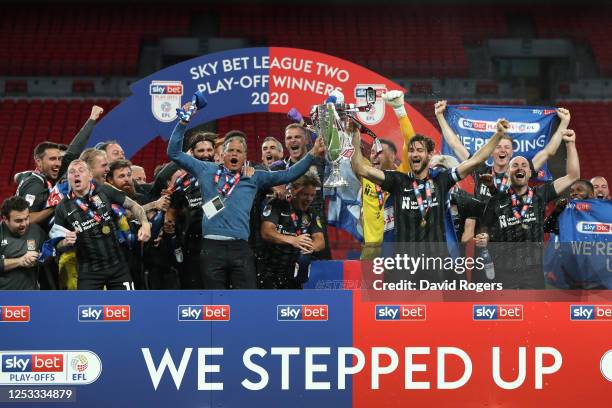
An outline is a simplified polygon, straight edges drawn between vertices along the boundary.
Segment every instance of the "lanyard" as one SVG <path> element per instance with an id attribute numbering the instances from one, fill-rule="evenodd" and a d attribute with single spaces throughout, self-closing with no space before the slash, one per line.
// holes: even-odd
<path id="1" fill-rule="evenodd" d="M 432 191 L 430 181 L 428 179 L 425 183 L 426 206 L 425 205 L 424 201 L 419 188 L 420 187 L 414 179 L 412 185 L 416 196 L 418 207 L 421 214 L 423 222 L 432 204 Z"/>
<path id="2" fill-rule="evenodd" d="M 230 178 L 228 170 L 221 165 L 219 165 L 214 178 L 215 185 L 218 185 L 220 179 L 222 174 L 225 176 L 225 181 L 222 188 L 217 187 L 218 193 L 224 197 L 224 198 L 229 199 L 230 196 L 240 180 L 241 174 L 239 171 Z"/>
<path id="3" fill-rule="evenodd" d="M 521 218 L 524 218 L 527 211 L 533 200 L 533 190 L 529 187 L 527 197 L 519 213 L 517 210 L 520 203 L 516 193 L 514 189 L 510 189 L 511 195 L 512 204 L 512 208 L 514 216 L 517 220 L 521 220 Z"/>
<path id="4" fill-rule="evenodd" d="M 90 219 L 94 219 L 98 225 L 102 220 L 101 216 L 90 208 L 90 206 L 80 198 L 76 196 L 74 192 L 70 193 L 72 199 L 73 199 L 82 211 L 90 217 Z M 95 187 L 91 182 L 89 191 L 87 195 L 89 201 L 91 204 L 91 194 Z"/>

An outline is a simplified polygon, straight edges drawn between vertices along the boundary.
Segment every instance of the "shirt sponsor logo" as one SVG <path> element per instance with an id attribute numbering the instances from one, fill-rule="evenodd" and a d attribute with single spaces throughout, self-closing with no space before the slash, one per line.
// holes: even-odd
<path id="1" fill-rule="evenodd" d="M 178 321 L 230 321 L 230 305 L 178 305 Z"/>
<path id="2" fill-rule="evenodd" d="M 612 305 L 570 305 L 570 320 L 593 320 L 608 321 L 612 321 Z"/>
<path id="3" fill-rule="evenodd" d="M 577 232 L 584 234 L 612 234 L 612 224 L 608 223 L 594 222 L 581 221 L 576 224 Z"/>
<path id="4" fill-rule="evenodd" d="M 277 305 L 277 321 L 328 321 L 328 305 Z"/>
<path id="5" fill-rule="evenodd" d="M 473 305 L 473 320 L 494 320 L 517 321 L 523 321 L 523 305 Z"/>
<path id="6" fill-rule="evenodd" d="M 390 321 L 394 320 L 399 321 L 422 321 L 426 320 L 426 305 L 375 305 L 375 320 L 386 321 Z"/>
<path id="7" fill-rule="evenodd" d="M 130 305 L 78 305 L 78 322 L 96 322 L 103 321 L 126 322 L 130 321 Z"/>
<path id="8" fill-rule="evenodd" d="M 0 322 L 30 322 L 30 306 L 0 306 Z"/>

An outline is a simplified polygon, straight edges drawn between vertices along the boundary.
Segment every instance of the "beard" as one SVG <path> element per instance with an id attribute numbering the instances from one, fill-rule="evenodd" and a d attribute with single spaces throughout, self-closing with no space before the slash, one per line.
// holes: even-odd
<path id="1" fill-rule="evenodd" d="M 135 189 L 133 184 L 129 184 L 121 187 L 120 190 L 124 192 L 128 195 L 129 198 L 134 199 L 136 195 Z"/>

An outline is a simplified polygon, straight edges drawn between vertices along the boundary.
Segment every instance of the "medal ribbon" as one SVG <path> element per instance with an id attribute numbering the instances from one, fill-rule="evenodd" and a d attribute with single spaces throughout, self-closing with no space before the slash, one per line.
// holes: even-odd
<path id="1" fill-rule="evenodd" d="M 178 192 L 186 190 L 196 179 L 194 176 L 190 176 L 186 171 L 182 171 L 179 175 L 175 181 L 174 185 L 167 190 L 168 195 L 172 195 L 174 192 Z"/>
<path id="2" fill-rule="evenodd" d="M 375 189 L 377 194 L 379 207 L 379 210 L 383 208 L 384 204 L 384 193 L 379 185 L 375 184 Z"/>
<path id="3" fill-rule="evenodd" d="M 72 199 L 74 199 L 79 208 L 92 219 L 94 219 L 98 225 L 102 220 L 101 216 L 91 209 L 89 205 L 80 198 L 76 196 L 74 192 L 70 193 Z M 90 187 L 89 191 L 87 195 L 89 203 L 91 201 L 91 194 L 94 189 L 93 183 L 90 183 Z"/>
<path id="4" fill-rule="evenodd" d="M 234 189 L 238 184 L 240 180 L 241 174 L 239 171 L 230 178 L 228 170 L 221 165 L 220 164 L 214 177 L 214 181 L 217 186 L 222 175 L 226 176 L 225 177 L 225 181 L 222 188 L 217 188 L 219 194 L 228 199 L 232 193 Z"/>
<path id="5" fill-rule="evenodd" d="M 294 209 L 292 207 L 291 212 L 291 219 L 293 223 L 296 233 L 297 236 L 308 233 L 308 228 L 306 227 L 302 227 L 301 225 L 301 221 L 298 225 L 299 218 L 296 213 Z"/>
<path id="6" fill-rule="evenodd" d="M 519 200 L 515 191 L 511 188 L 510 190 L 511 194 L 512 208 L 514 216 L 519 221 L 524 218 L 527 211 L 533 200 L 533 190 L 529 187 L 528 190 L 527 198 L 524 203 L 521 209 L 520 214 L 517 210 L 520 204 Z"/>
<path id="7" fill-rule="evenodd" d="M 420 191 L 419 186 L 415 180 L 413 180 L 412 184 L 415 194 L 421 215 L 423 220 L 424 220 L 429 210 L 432 203 L 432 192 L 430 182 L 428 179 L 425 183 L 425 193 L 427 202 L 425 207 L 423 198 Z"/>
<path id="8" fill-rule="evenodd" d="M 506 173 L 503 173 L 502 177 L 498 177 L 496 172 L 492 169 L 492 173 L 491 173 L 493 177 L 494 183 L 499 192 L 503 192 L 502 193 L 507 191 L 510 185 L 509 180 Z"/>

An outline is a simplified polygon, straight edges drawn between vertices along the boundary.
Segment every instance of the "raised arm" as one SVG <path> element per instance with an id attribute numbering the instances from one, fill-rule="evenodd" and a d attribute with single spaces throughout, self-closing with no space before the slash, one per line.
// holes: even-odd
<path id="1" fill-rule="evenodd" d="M 410 139 L 416 134 L 404 106 L 404 93 L 398 90 L 392 90 L 387 93 L 382 95 L 382 98 L 386 104 L 393 108 L 395 114 L 398 119 L 403 140 L 401 162 L 397 170 L 404 173 L 408 173 L 410 170 L 410 166 L 408 158 L 408 155 Z"/>
<path id="2" fill-rule="evenodd" d="M 385 179 L 385 174 L 384 172 L 369 165 L 365 161 L 361 152 L 361 136 L 356 130 L 353 134 L 352 143 L 355 149 L 354 153 L 351 159 L 351 162 L 353 170 L 358 177 L 363 177 L 377 184 L 381 184 Z"/>
<path id="3" fill-rule="evenodd" d="M 572 129 L 567 129 L 562 132 L 562 139 L 565 141 L 567 154 L 566 165 L 566 175 L 554 181 L 553 185 L 557 194 L 560 194 L 568 188 L 574 182 L 580 178 L 579 158 L 575 143 L 576 137 L 575 133 Z"/>
<path id="4" fill-rule="evenodd" d="M 447 100 L 437 101 L 434 107 L 436 117 L 441 129 L 443 137 L 460 161 L 464 161 L 468 159 L 470 155 L 458 136 L 451 128 L 444 116 L 444 113 L 447 107 Z"/>
<path id="5" fill-rule="evenodd" d="M 548 159 L 555 155 L 563 139 L 562 134 L 568 127 L 571 118 L 570 111 L 564 108 L 557 108 L 557 115 L 560 120 L 560 124 L 547 145 L 539 152 L 535 155 L 532 161 L 534 168 L 536 171 L 540 169 Z"/>
<path id="6" fill-rule="evenodd" d="M 68 149 L 62 159 L 61 166 L 58 174 L 60 179 L 64 175 L 71 161 L 77 159 L 85 148 L 95 126 L 96 122 L 104 111 L 101 107 L 94 105 L 91 111 L 90 116 L 82 128 L 75 136 L 68 147 Z"/>
<path id="7" fill-rule="evenodd" d="M 172 133 L 167 150 L 168 157 L 179 166 L 195 176 L 199 174 L 202 168 L 205 167 L 208 163 L 199 160 L 183 152 L 182 149 L 184 136 L 187 126 L 187 122 L 179 121 Z"/>
<path id="8" fill-rule="evenodd" d="M 468 176 L 478 165 L 482 163 L 490 156 L 501 139 L 501 138 L 506 132 L 509 127 L 509 123 L 504 119 L 499 119 L 496 124 L 497 130 L 495 134 L 488 140 L 486 144 L 482 147 L 471 157 L 461 163 L 458 167 L 459 174 L 462 179 Z"/>

